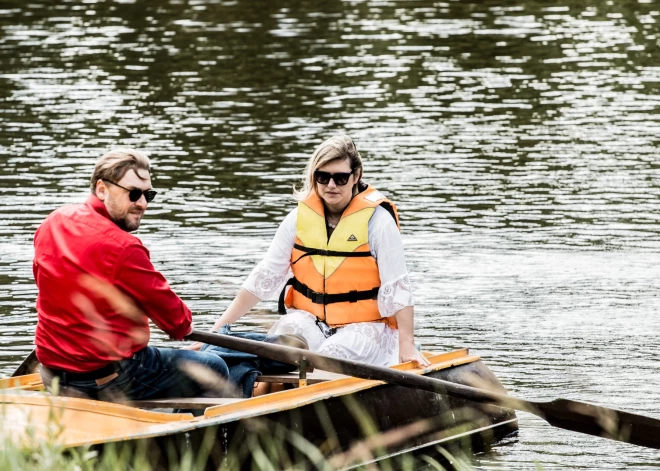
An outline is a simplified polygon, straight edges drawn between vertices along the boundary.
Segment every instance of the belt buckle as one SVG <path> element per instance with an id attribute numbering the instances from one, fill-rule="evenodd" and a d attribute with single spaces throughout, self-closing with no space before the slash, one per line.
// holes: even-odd
<path id="1" fill-rule="evenodd" d="M 116 372 L 102 378 L 99 378 L 95 380 L 95 381 L 98 386 L 102 386 L 118 377 L 120 375 Z"/>

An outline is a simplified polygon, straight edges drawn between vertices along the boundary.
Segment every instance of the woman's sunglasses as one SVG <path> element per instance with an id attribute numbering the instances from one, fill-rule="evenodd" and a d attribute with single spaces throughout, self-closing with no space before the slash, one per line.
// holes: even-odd
<path id="1" fill-rule="evenodd" d="M 141 190 L 136 188 L 130 189 L 124 187 L 114 182 L 107 180 L 102 180 L 106 183 L 112 184 L 129 192 L 128 195 L 130 202 L 137 202 L 143 194 L 148 204 L 152 201 L 155 197 L 157 193 L 155 190 Z"/>
<path id="2" fill-rule="evenodd" d="M 328 172 L 316 170 L 314 173 L 315 180 L 318 184 L 325 185 L 329 183 L 330 179 L 334 180 L 335 184 L 338 186 L 343 186 L 347 184 L 349 179 L 353 172 L 342 172 L 333 174 Z"/>

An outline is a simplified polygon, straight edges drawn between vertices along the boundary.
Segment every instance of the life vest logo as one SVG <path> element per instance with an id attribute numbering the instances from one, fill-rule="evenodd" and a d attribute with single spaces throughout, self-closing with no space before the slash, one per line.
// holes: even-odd
<path id="1" fill-rule="evenodd" d="M 349 241 L 357 241 L 357 237 L 356 239 L 355 235 L 351 234 L 351 236 L 346 240 Z"/>

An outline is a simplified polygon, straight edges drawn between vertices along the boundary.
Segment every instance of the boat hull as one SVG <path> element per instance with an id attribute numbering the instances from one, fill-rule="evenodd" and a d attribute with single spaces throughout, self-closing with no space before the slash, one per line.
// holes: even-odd
<path id="1" fill-rule="evenodd" d="M 168 469 L 172 460 L 181 461 L 186 453 L 205 461 L 207 469 L 252 469 L 265 457 L 283 468 L 295 463 L 305 468 L 315 468 L 315 459 L 329 460 L 333 469 L 349 468 L 372 461 L 391 460 L 397 468 L 402 463 L 428 456 L 442 463 L 448 469 L 452 468 L 445 452 L 455 456 L 469 455 L 486 450 L 493 444 L 518 431 L 516 414 L 510 410 L 395 385 L 382 384 L 349 394 L 331 397 L 292 409 L 273 411 L 268 413 L 218 424 L 209 421 L 207 425 L 183 432 L 143 440 L 124 441 L 122 445 L 149 450 L 150 460 L 157 468 Z M 454 367 L 432 372 L 428 376 L 473 386 L 477 377 L 480 385 L 505 392 L 498 380 L 480 360 Z"/>
<path id="2" fill-rule="evenodd" d="M 329 464 L 332 469 L 349 468 L 357 464 L 385 459 L 403 461 L 426 455 L 443 458 L 448 450 L 455 455 L 482 451 L 503 438 L 517 432 L 517 419 L 513 411 L 427 391 L 335 374 L 336 379 L 244 400 L 218 400 L 221 404 L 206 409 L 201 417 L 144 410 L 135 407 L 76 398 L 53 397 L 39 391 L 39 374 L 0 380 L 0 387 L 24 389 L 29 392 L 6 392 L 2 398 L 6 433 L 19 437 L 24 429 L 40 426 L 47 432 L 49 417 L 58 416 L 62 432 L 56 439 L 66 448 L 94 447 L 103 454 L 112 450 L 125 456 L 143 456 L 154 469 L 169 469 L 186 459 L 195 458 L 195 469 L 248 469 L 261 460 L 271 461 L 276 469 L 298 465 L 313 469 L 319 463 Z M 437 355 L 427 355 L 432 365 L 420 371 L 408 363 L 393 368 L 462 384 L 505 393 L 501 384 L 481 360 L 464 349 Z M 451 460 L 444 460 L 446 469 Z"/>

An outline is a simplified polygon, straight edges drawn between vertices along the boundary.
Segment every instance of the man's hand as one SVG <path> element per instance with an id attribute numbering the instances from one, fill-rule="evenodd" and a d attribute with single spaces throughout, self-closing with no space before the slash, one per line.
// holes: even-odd
<path id="1" fill-rule="evenodd" d="M 199 342 L 194 342 L 193 344 L 186 346 L 182 347 L 182 349 L 200 351 L 203 345 L 203 343 Z M 191 325 L 190 331 L 186 335 L 186 336 L 191 334 L 194 330 L 194 326 Z"/>

